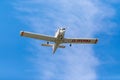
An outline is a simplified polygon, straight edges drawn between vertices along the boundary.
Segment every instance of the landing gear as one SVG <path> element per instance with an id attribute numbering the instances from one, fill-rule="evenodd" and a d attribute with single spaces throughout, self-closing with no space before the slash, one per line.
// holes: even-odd
<path id="1" fill-rule="evenodd" d="M 49 42 L 46 43 L 49 44 Z"/>
<path id="2" fill-rule="evenodd" d="M 70 44 L 70 48 L 72 45 L 73 44 Z"/>
<path id="3" fill-rule="evenodd" d="M 60 38 L 62 41 L 63 37 L 62 34 Z"/>

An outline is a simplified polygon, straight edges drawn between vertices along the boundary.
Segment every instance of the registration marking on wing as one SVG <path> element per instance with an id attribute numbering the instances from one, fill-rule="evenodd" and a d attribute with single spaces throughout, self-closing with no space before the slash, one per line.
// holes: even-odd
<path id="1" fill-rule="evenodd" d="M 83 42 L 87 43 L 91 42 L 91 40 L 87 40 L 83 39 L 84 40 L 77 40 L 73 39 L 72 42 Z"/>

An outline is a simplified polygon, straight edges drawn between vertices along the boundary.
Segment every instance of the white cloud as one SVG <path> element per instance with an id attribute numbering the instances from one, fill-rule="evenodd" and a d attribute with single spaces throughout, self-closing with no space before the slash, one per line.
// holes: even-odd
<path id="1" fill-rule="evenodd" d="M 102 32 L 109 31 L 114 25 L 115 24 L 111 23 L 113 26 L 107 26 L 109 22 L 111 21 L 107 20 L 108 23 L 104 22 L 105 20 L 110 18 L 114 16 L 115 15 L 115 11 L 110 7 L 97 0 L 62 0 L 58 1 L 54 0 L 46 0 L 48 1 L 42 0 L 33 0 L 29 1 L 21 1 L 16 4 L 15 3 L 15 8 L 20 11 L 27 14 L 24 16 L 22 16 L 24 21 L 36 32 L 50 34 L 54 32 L 56 27 L 62 26 L 66 26 L 69 27 L 67 33 L 66 31 L 66 36 L 69 37 L 94 37 L 98 32 Z M 36 50 L 38 59 L 35 60 L 36 67 L 38 70 L 39 74 L 38 79 L 45 80 L 96 80 L 97 78 L 96 67 L 98 66 L 99 62 L 95 55 L 94 51 L 91 45 L 76 45 L 71 48 L 70 47 L 65 49 L 61 50 L 58 49 L 55 55 L 53 57 L 51 54 L 51 49 L 49 48 L 44 48 L 39 46 L 39 42 L 33 42 L 37 51 Z"/>

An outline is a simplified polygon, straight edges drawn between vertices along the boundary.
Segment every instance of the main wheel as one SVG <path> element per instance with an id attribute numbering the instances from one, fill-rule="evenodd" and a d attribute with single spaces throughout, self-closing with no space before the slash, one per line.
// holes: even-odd
<path id="1" fill-rule="evenodd" d="M 49 42 L 46 43 L 49 44 Z"/>

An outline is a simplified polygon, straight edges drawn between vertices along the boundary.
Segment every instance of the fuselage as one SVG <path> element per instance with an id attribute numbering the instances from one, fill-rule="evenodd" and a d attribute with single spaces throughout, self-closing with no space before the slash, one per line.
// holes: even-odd
<path id="1" fill-rule="evenodd" d="M 54 54 L 60 44 L 63 42 L 65 32 L 65 28 L 61 28 L 59 29 L 58 29 L 55 35 L 56 41 L 55 39 L 55 44 L 53 46 L 53 52 Z"/>

